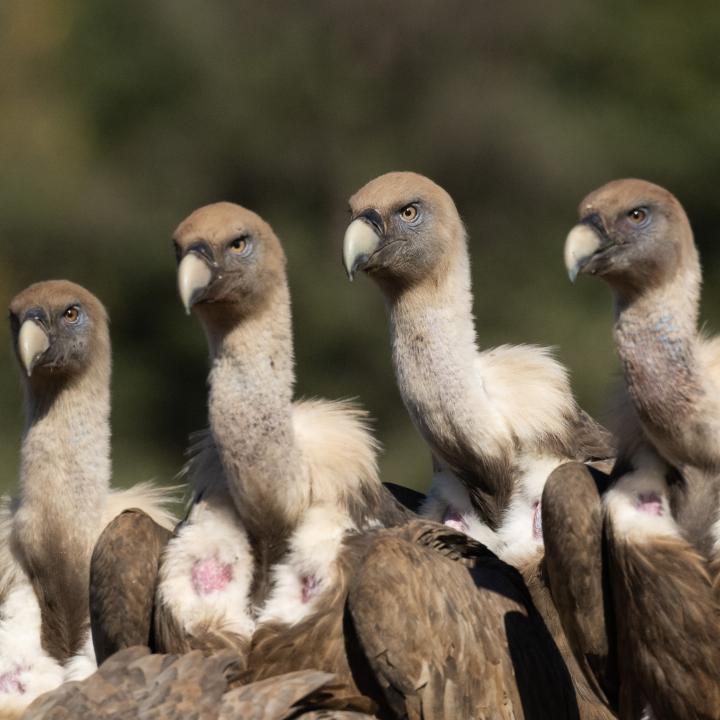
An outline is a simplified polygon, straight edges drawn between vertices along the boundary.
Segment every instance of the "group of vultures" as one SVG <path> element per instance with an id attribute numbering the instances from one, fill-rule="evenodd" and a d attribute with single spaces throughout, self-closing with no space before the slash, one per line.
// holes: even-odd
<path id="1" fill-rule="evenodd" d="M 382 483 L 377 464 L 378 446 L 361 406 L 343 400 L 294 400 L 293 333 L 285 254 L 269 223 L 248 209 L 226 202 L 201 207 L 181 222 L 173 235 L 180 300 L 203 328 L 209 349 L 208 429 L 193 436 L 182 478 L 191 499 L 181 520 L 171 512 L 177 491 L 145 483 L 123 490 L 111 488 L 110 433 L 111 352 L 106 311 L 96 296 L 68 280 L 39 281 L 16 295 L 9 307 L 10 329 L 25 392 L 25 418 L 17 493 L 0 506 L 0 718 L 170 718 L 277 720 L 323 718 L 560 720 L 720 718 L 720 504 L 720 342 L 698 332 L 701 269 L 688 218 L 673 194 L 644 180 L 616 180 L 587 195 L 565 243 L 564 258 L 569 276 L 599 276 L 613 297 L 612 331 L 623 374 L 608 431 L 583 412 L 574 399 L 566 370 L 546 348 L 530 345 L 477 346 L 467 234 L 451 196 L 424 176 L 400 171 L 376 178 L 353 194 L 342 252 L 347 275 L 366 272 L 384 296 L 396 382 L 411 420 L 430 450 L 433 483 L 426 497 L 399 484 Z"/>

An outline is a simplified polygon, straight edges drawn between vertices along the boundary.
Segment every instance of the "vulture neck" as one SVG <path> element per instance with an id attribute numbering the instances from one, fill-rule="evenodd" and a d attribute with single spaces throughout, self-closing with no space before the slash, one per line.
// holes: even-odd
<path id="1" fill-rule="evenodd" d="M 387 297 L 394 366 L 400 391 L 413 422 L 434 451 L 456 469 L 477 462 L 480 457 L 468 457 L 467 453 L 481 454 L 485 458 L 499 458 L 506 452 L 502 424 L 494 417 L 497 413 L 486 391 L 478 361 L 478 350 L 472 306 L 470 268 L 468 256 L 466 252 L 453 259 L 448 268 L 441 275 L 404 289 L 400 294 Z"/>
<path id="2" fill-rule="evenodd" d="M 616 296 L 614 334 L 628 391 L 644 428 L 666 459 L 673 464 L 692 462 L 692 458 L 684 457 L 682 436 L 690 429 L 697 404 L 704 394 L 702 374 L 697 359 L 698 342 L 697 325 L 700 286 L 699 267 L 692 266 L 679 269 L 672 281 L 629 297 Z"/>
<path id="3" fill-rule="evenodd" d="M 94 544 L 101 530 L 111 473 L 110 454 L 110 363 L 109 350 L 107 356 L 94 361 L 81 377 L 71 379 L 54 377 L 45 380 L 38 378 L 27 384 L 26 403 L 26 422 L 21 449 L 19 505 L 13 520 L 12 540 L 32 582 L 41 609 L 41 639 L 43 647 L 55 658 L 62 660 L 80 652 L 87 635 L 89 568 Z"/>
<path id="4" fill-rule="evenodd" d="M 110 357 L 97 359 L 80 377 L 69 379 L 50 378 L 27 384 L 26 401 L 26 423 L 22 441 L 20 471 L 20 505 L 23 510 L 21 517 L 33 520 L 27 529 L 32 534 L 20 533 L 23 545 L 42 540 L 51 549 L 68 548 L 75 560 L 89 561 L 93 544 L 98 535 L 110 483 L 111 470 L 110 453 Z"/>
<path id="5" fill-rule="evenodd" d="M 282 535 L 292 528 L 302 507 L 294 507 L 295 476 L 301 471 L 294 440 L 292 422 L 292 399 L 294 376 L 290 302 L 287 285 L 283 284 L 273 289 L 273 295 L 250 315 L 240 319 L 216 337 L 210 336 L 211 361 L 209 405 L 209 421 L 228 480 L 229 488 L 241 518 L 255 535 Z"/>

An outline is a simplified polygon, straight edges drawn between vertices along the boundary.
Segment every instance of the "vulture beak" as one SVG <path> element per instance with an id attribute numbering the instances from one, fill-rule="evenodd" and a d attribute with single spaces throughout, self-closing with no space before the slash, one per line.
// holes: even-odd
<path id="1" fill-rule="evenodd" d="M 567 236 L 564 249 L 564 258 L 570 281 L 574 283 L 577 277 L 583 270 L 589 260 L 603 245 L 603 239 L 589 223 L 582 223 L 575 226 Z"/>
<path id="2" fill-rule="evenodd" d="M 50 344 L 48 336 L 46 332 L 34 318 L 28 318 L 23 323 L 20 329 L 18 337 L 18 349 L 21 362 L 29 378 L 30 377 L 38 359 L 49 348 Z"/>
<path id="3" fill-rule="evenodd" d="M 179 264 L 177 278 L 179 295 L 187 314 L 189 314 L 192 306 L 201 292 L 207 288 L 213 278 L 213 271 L 206 261 L 200 254 L 190 250 L 183 258 Z"/>
<path id="4" fill-rule="evenodd" d="M 382 236 L 382 220 L 378 212 L 370 209 L 351 222 L 346 231 L 343 244 L 343 263 L 349 279 L 352 281 L 357 270 L 363 266 L 374 252 L 379 248 Z"/>

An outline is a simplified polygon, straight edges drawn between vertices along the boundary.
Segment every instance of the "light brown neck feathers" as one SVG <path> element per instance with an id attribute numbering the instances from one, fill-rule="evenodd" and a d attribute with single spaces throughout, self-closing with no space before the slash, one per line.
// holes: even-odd
<path id="1" fill-rule="evenodd" d="M 290 498 L 293 488 L 293 474 L 300 472 L 301 466 L 294 441 L 292 423 L 292 398 L 294 379 L 290 305 L 287 284 L 281 283 L 273 290 L 274 296 L 249 317 L 243 318 L 227 331 L 210 339 L 212 367 L 210 374 L 209 421 L 227 476 L 231 493 L 241 517 L 256 534 L 283 534 L 295 520 Z"/>
<path id="2" fill-rule="evenodd" d="M 627 389 L 645 431 L 665 460 L 677 465 L 688 463 L 714 470 L 720 457 L 712 458 L 718 448 L 717 432 L 720 415 L 717 403 L 699 359 L 699 338 L 697 332 L 697 319 L 699 299 L 699 268 L 696 261 L 680 268 L 671 281 L 646 291 L 626 301 L 617 301 L 614 334 L 624 373 Z"/>
<path id="3" fill-rule="evenodd" d="M 56 657 L 65 658 L 79 650 L 87 630 L 89 566 L 93 545 L 101 529 L 100 525 L 110 481 L 110 361 L 108 347 L 79 378 L 49 382 L 43 387 L 28 384 L 26 395 L 26 425 L 22 442 L 20 476 L 20 503 L 14 518 L 12 540 L 32 580 L 41 605 L 43 645 Z"/>

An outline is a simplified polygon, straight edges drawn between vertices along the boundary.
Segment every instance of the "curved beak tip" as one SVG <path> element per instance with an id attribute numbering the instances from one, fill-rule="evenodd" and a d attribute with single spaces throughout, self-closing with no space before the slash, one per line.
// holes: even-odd
<path id="1" fill-rule="evenodd" d="M 349 281 L 353 280 L 357 270 L 363 266 L 380 245 L 381 240 L 374 228 L 367 222 L 359 218 L 350 223 L 345 234 L 343 244 L 343 262 Z"/>
<path id="2" fill-rule="evenodd" d="M 189 252 L 181 261 L 178 267 L 177 276 L 177 282 L 179 295 L 187 315 L 191 314 L 191 308 L 198 293 L 207 288 L 212 279 L 212 270 L 204 260 L 193 252 Z"/>
<path id="3" fill-rule="evenodd" d="M 570 281 L 574 283 L 587 264 L 587 261 L 597 252 L 601 245 L 601 239 L 598 235 L 592 228 L 585 224 L 579 224 L 572 228 L 566 239 L 564 249 L 564 260 Z"/>
<path id="4" fill-rule="evenodd" d="M 25 320 L 20 329 L 18 336 L 18 350 L 21 362 L 26 372 L 28 377 L 30 377 L 38 359 L 49 347 L 50 344 L 48 336 L 44 330 L 33 320 Z"/>

